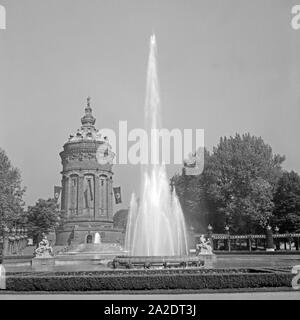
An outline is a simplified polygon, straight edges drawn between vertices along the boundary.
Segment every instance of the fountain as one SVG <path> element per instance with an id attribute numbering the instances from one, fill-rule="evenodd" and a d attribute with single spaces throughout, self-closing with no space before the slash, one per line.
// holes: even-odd
<path id="1" fill-rule="evenodd" d="M 125 248 L 119 243 L 104 242 L 98 232 L 87 235 L 94 241 L 88 242 L 71 244 L 60 252 L 55 258 L 55 265 L 78 264 L 85 263 L 116 267 L 123 266 L 129 267 L 142 265 L 146 268 L 153 266 L 163 267 L 180 266 L 200 266 L 205 262 L 198 256 L 189 256 L 187 234 L 183 212 L 174 187 L 170 187 L 165 165 L 159 158 L 159 131 L 161 127 L 160 110 L 160 99 L 157 69 L 157 48 L 155 36 L 152 35 L 150 41 L 150 50 L 148 64 L 145 109 L 145 128 L 151 136 L 151 163 L 141 165 L 141 179 L 140 202 L 133 193 L 131 199 L 125 238 Z"/>
<path id="2" fill-rule="evenodd" d="M 152 133 L 153 140 L 151 156 L 156 156 L 156 164 L 142 165 L 142 179 L 141 198 L 140 205 L 138 205 L 134 194 L 131 200 L 128 221 L 125 246 L 131 255 L 136 256 L 178 256 L 187 255 L 188 251 L 187 244 L 187 238 L 184 218 L 180 204 L 176 195 L 175 189 L 171 192 L 164 164 L 159 163 L 158 155 L 154 152 L 158 150 L 159 142 L 157 133 L 157 129 L 160 129 L 160 99 L 157 68 L 157 48 L 155 36 L 152 35 L 150 41 L 150 51 L 148 64 L 146 97 L 145 108 L 145 122 L 148 133 Z"/>
<path id="3" fill-rule="evenodd" d="M 95 234 L 94 240 L 94 244 L 100 244 L 101 242 L 101 238 L 99 233 L 97 231 Z"/>
<path id="4" fill-rule="evenodd" d="M 183 213 L 174 187 L 171 191 L 163 161 L 159 162 L 159 140 L 158 131 L 161 127 L 160 110 L 160 99 L 157 69 L 157 48 L 155 36 L 153 34 L 150 39 L 150 50 L 148 63 L 146 96 L 145 109 L 145 126 L 152 139 L 151 150 L 151 164 L 141 166 L 142 177 L 141 186 L 141 197 L 138 203 L 134 193 L 131 199 L 126 231 L 125 242 L 125 249 L 129 255 L 116 257 L 113 262 L 114 268 L 122 265 L 128 267 L 141 265 L 147 268 L 151 266 L 183 266 L 194 265 L 198 266 L 201 264 L 198 257 L 188 257 L 188 248 L 187 235 Z"/>

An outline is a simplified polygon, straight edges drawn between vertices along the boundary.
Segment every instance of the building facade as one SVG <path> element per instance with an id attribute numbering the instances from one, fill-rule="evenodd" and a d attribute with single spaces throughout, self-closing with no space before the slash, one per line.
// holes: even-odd
<path id="1" fill-rule="evenodd" d="M 63 150 L 60 154 L 62 162 L 62 183 L 61 206 L 62 217 L 61 226 L 57 229 L 56 240 L 56 245 L 65 245 L 85 243 L 93 243 L 96 233 L 100 233 L 101 242 L 109 242 L 122 243 L 124 236 L 122 232 L 113 228 L 113 170 L 112 172 L 114 154 L 106 137 L 102 137 L 99 131 L 94 127 L 96 120 L 92 113 L 92 109 L 90 105 L 90 98 L 88 98 L 84 116 L 81 119 L 81 128 L 77 130 L 76 135 L 70 135 L 69 140 L 63 145 Z"/>

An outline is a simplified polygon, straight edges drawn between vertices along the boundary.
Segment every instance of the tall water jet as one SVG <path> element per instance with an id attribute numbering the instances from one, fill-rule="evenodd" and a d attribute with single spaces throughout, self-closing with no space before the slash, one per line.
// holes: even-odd
<path id="1" fill-rule="evenodd" d="M 150 39 L 150 50 L 148 63 L 146 96 L 145 107 L 145 126 L 149 136 L 151 136 L 151 164 L 141 166 L 142 176 L 140 199 L 138 204 L 134 195 L 132 196 L 126 230 L 125 245 L 126 249 L 131 255 L 138 256 L 163 256 L 186 255 L 188 251 L 187 246 L 187 237 L 185 223 L 183 213 L 178 199 L 176 195 L 175 189 L 171 192 L 169 183 L 166 172 L 165 165 L 159 162 L 159 141 L 158 130 L 161 126 L 160 111 L 160 98 L 157 68 L 157 49 L 155 36 L 153 34 Z"/>
<path id="2" fill-rule="evenodd" d="M 134 229 L 135 222 L 136 220 L 136 216 L 138 211 L 138 207 L 136 198 L 134 192 L 131 197 L 130 205 L 129 210 L 126 232 L 125 237 L 125 250 L 129 252 L 130 252 L 130 247 L 133 241 Z"/>
<path id="3" fill-rule="evenodd" d="M 99 233 L 98 232 L 95 234 L 94 243 L 95 244 L 100 244 L 101 242 L 101 238 Z"/>

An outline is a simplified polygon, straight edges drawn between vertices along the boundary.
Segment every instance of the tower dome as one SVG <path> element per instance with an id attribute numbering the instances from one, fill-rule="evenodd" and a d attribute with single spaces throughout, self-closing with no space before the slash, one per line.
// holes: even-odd
<path id="1" fill-rule="evenodd" d="M 92 108 L 90 106 L 90 102 L 91 98 L 89 96 L 87 99 L 87 105 L 85 109 L 85 115 L 81 118 L 81 122 L 84 127 L 87 127 L 94 126 L 96 119 L 93 117 L 92 112 Z"/>

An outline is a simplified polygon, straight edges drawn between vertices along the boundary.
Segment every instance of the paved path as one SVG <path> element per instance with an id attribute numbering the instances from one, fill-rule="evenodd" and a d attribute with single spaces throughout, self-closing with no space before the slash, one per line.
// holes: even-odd
<path id="1" fill-rule="evenodd" d="M 163 295 L 141 294 L 128 295 L 122 294 L 118 295 L 106 294 L 43 294 L 0 294 L 0 300 L 50 300 L 65 300 L 63 299 L 72 300 L 174 300 L 244 300 L 300 300 L 300 291 L 289 291 L 285 292 L 262 292 L 216 293 L 190 294 L 161 294 Z"/>
<path id="2" fill-rule="evenodd" d="M 267 267 L 271 268 L 282 267 L 291 267 L 295 265 L 300 265 L 300 254 L 294 255 L 271 255 L 265 254 L 267 255 L 259 254 L 255 255 L 239 254 L 231 254 L 229 255 L 218 255 L 215 264 L 214 262 L 214 267 L 221 268 L 235 268 Z"/>

